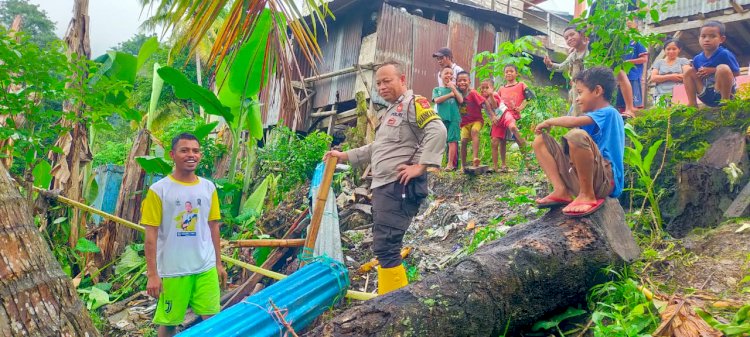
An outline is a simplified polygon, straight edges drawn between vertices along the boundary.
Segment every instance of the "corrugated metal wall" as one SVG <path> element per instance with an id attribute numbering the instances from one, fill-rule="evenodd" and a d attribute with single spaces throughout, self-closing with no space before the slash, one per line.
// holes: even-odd
<path id="1" fill-rule="evenodd" d="M 679 0 L 669 7 L 668 11 L 664 14 L 660 14 L 662 20 L 675 17 L 686 17 L 702 13 L 707 14 L 711 12 L 727 9 L 731 9 L 732 7 L 730 0 Z M 742 6 L 746 5 L 750 5 L 750 0 L 736 0 L 736 3 Z"/>
<path id="2" fill-rule="evenodd" d="M 448 45 L 447 25 L 421 17 L 413 16 L 413 31 L 414 35 L 413 40 L 414 45 L 413 54 L 412 90 L 418 94 L 427 97 L 431 97 L 433 88 L 437 87 L 437 75 L 439 67 L 432 55 L 438 49 Z"/>
<path id="3" fill-rule="evenodd" d="M 411 15 L 387 4 L 383 4 L 383 8 L 381 14 L 377 27 L 377 38 L 375 60 L 377 64 L 389 60 L 395 60 L 400 62 L 404 65 L 407 76 L 408 85 L 411 86 L 412 82 L 413 54 L 413 20 Z M 371 96 L 376 103 L 384 103 L 377 93 L 377 88 L 373 82 Z"/>
<path id="4" fill-rule="evenodd" d="M 319 42 L 323 56 L 323 60 L 318 66 L 319 75 L 350 67 L 357 62 L 361 46 L 362 32 L 362 15 L 350 15 L 342 16 L 329 27 L 329 36 L 327 41 L 323 37 Z M 336 95 L 338 91 L 340 101 L 346 101 L 354 99 L 354 86 L 357 74 L 353 73 L 314 82 L 315 95 L 312 106 L 316 108 L 336 103 Z"/>
<path id="5" fill-rule="evenodd" d="M 448 47 L 452 50 L 455 62 L 469 72 L 473 67 L 473 58 L 477 50 L 479 23 L 473 19 L 453 11 L 450 11 L 448 21 L 449 29 L 449 36 Z M 473 72 L 472 74 L 472 84 L 473 82 Z"/>

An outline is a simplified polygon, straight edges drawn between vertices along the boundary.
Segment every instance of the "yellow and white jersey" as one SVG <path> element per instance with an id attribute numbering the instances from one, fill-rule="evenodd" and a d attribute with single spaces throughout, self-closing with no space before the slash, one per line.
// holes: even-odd
<path id="1" fill-rule="evenodd" d="M 199 177 L 195 183 L 186 183 L 176 180 L 170 175 L 151 185 L 142 204 L 141 224 L 159 227 L 157 243 L 157 269 L 160 277 L 173 277 L 201 273 L 217 265 L 208 221 L 220 220 L 220 211 L 217 191 L 215 185 L 210 181 Z"/>

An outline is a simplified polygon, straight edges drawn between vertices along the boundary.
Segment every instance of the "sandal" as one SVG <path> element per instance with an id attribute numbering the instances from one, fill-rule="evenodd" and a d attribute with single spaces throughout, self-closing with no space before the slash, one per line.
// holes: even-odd
<path id="1" fill-rule="evenodd" d="M 568 206 L 587 206 L 591 207 L 587 210 L 582 212 L 562 211 L 564 215 L 574 217 L 582 217 L 590 215 L 599 210 L 604 203 L 605 199 L 597 199 L 596 201 L 590 202 L 579 202 L 575 201 L 571 202 Z"/>
<path id="2" fill-rule="evenodd" d="M 566 199 L 549 196 L 543 198 L 535 200 L 537 208 L 549 208 L 566 205 L 570 204 L 574 200 L 570 199 Z"/>

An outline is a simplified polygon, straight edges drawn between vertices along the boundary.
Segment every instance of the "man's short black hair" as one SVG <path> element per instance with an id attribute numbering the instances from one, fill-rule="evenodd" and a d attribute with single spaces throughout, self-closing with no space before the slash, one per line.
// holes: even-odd
<path id="1" fill-rule="evenodd" d="M 199 140 L 192 134 L 190 133 L 180 133 L 172 139 L 171 143 L 172 147 L 173 150 L 179 141 L 180 140 L 194 140 L 200 144 Z"/>
<path id="2" fill-rule="evenodd" d="M 459 72 L 457 72 L 459 73 L 455 75 L 456 79 L 461 75 L 465 75 L 464 74 L 470 78 L 470 76 L 469 72 L 468 72 L 464 70 L 463 70 Z"/>
<path id="3" fill-rule="evenodd" d="M 714 27 L 719 29 L 720 36 L 725 36 L 726 34 L 726 28 L 724 24 L 718 21 L 712 20 L 705 22 L 701 27 L 701 29 L 707 27 Z"/>
<path id="4" fill-rule="evenodd" d="M 590 90 L 594 90 L 597 86 L 601 86 L 603 90 L 603 98 L 608 101 L 610 101 L 616 86 L 616 81 L 613 72 L 610 68 L 602 67 L 592 67 L 594 68 L 587 69 L 578 74 L 574 79 L 575 82 L 580 82 Z"/>

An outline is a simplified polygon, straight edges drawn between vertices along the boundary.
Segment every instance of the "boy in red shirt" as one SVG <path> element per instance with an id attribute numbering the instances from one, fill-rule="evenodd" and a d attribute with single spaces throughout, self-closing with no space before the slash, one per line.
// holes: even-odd
<path id="1" fill-rule="evenodd" d="M 521 151 L 525 152 L 526 141 L 522 138 L 516 125 L 516 121 L 521 118 L 520 112 L 525 108 L 530 91 L 525 83 L 517 81 L 518 74 L 517 67 L 511 64 L 504 67 L 504 76 L 506 80 L 506 84 L 500 88 L 499 93 L 502 102 L 506 109 L 502 110 L 502 104 L 496 113 L 497 117 L 493 119 L 491 135 L 492 141 L 492 147 L 493 169 L 498 170 L 498 145 L 500 154 L 501 163 L 500 172 L 508 172 L 506 161 L 507 146 L 506 142 L 509 137 L 508 131 L 510 131 L 518 144 Z"/>
<path id="2" fill-rule="evenodd" d="M 471 87 L 470 89 L 471 82 L 470 77 L 468 72 L 463 71 L 458 73 L 457 77 L 457 87 L 463 97 L 463 101 L 459 106 L 459 110 L 461 117 L 461 164 L 466 167 L 467 160 L 467 148 L 470 141 L 472 142 L 473 156 L 473 166 L 480 166 L 479 149 L 479 133 L 483 125 L 484 121 L 482 113 L 482 108 L 489 109 L 484 97 Z"/>

